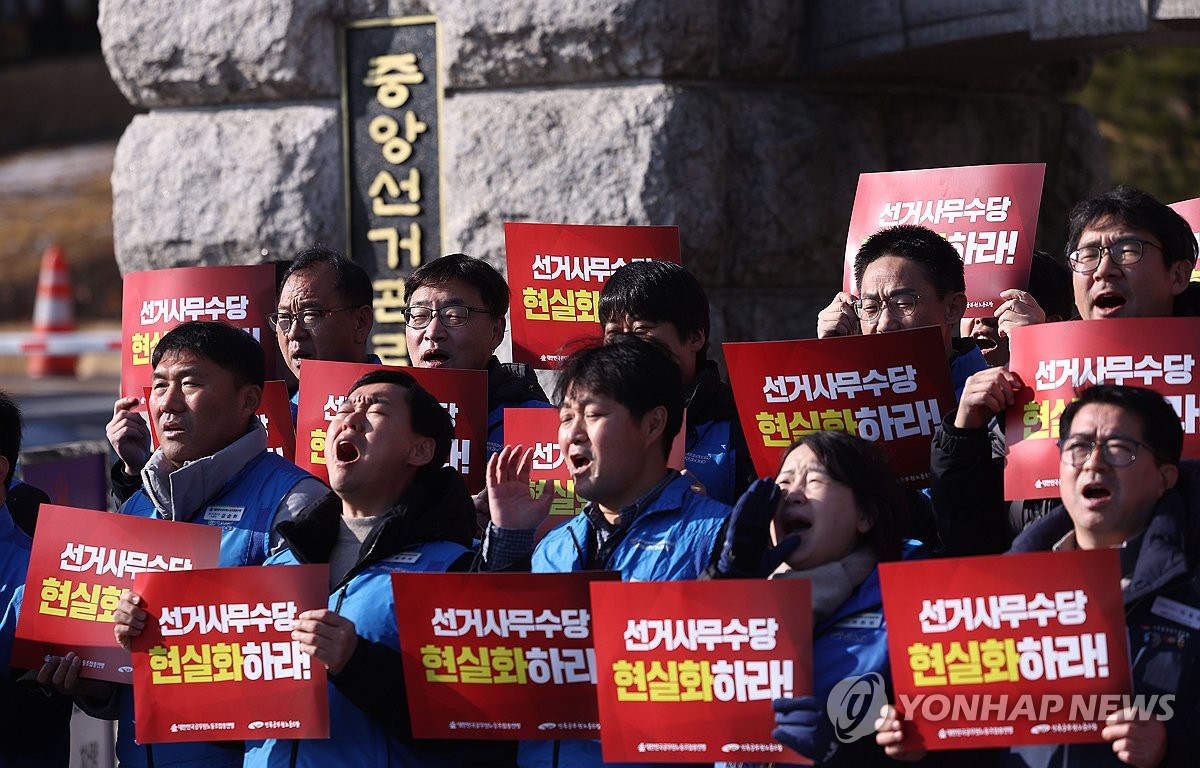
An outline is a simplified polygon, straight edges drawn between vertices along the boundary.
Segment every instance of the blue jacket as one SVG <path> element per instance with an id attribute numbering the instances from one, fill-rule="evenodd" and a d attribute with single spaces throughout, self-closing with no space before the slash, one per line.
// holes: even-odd
<path id="1" fill-rule="evenodd" d="M 954 345 L 954 353 L 950 361 L 950 368 L 956 403 L 960 400 L 966 379 L 970 376 L 989 367 L 982 353 L 972 339 L 956 339 Z"/>
<path id="2" fill-rule="evenodd" d="M 10 658 L 30 556 L 31 540 L 13 521 L 7 505 L 0 503 L 0 768 L 48 768 L 67 765 L 69 761 L 69 726 L 71 703 L 69 697 L 44 694 L 40 686 L 17 681 L 23 671 L 10 669 Z"/>
<path id="3" fill-rule="evenodd" d="M 269 535 L 275 513 L 283 500 L 299 482 L 310 475 L 276 454 L 265 451 L 246 465 L 226 483 L 222 491 L 198 511 L 193 523 L 223 527 L 219 563 L 221 567 L 262 564 L 269 553 Z M 170 766 L 177 768 L 217 768 L 242 765 L 244 749 L 242 742 L 182 742 L 140 746 L 134 743 L 134 714 L 132 686 L 120 686 L 119 701 L 120 708 L 117 753 L 121 768 L 140 768 L 153 762 L 155 768 Z M 127 501 L 120 513 L 155 518 L 157 511 L 143 488 Z M 204 511 L 216 506 L 242 510 L 238 521 L 225 522 L 212 515 L 206 521 Z"/>
<path id="4" fill-rule="evenodd" d="M 878 673 L 890 690 L 891 680 L 885 616 L 882 611 L 882 595 L 877 567 L 833 613 L 814 627 L 813 662 L 813 695 L 826 704 L 833 687 L 843 680 Z M 840 748 L 822 765 L 894 765 L 874 744 L 869 736 L 849 744 L 835 744 Z M 924 559 L 930 556 L 930 549 L 914 541 L 908 541 L 902 555 L 903 560 Z M 831 743 L 837 742 L 830 733 Z M 885 697 L 888 691 L 879 691 Z"/>
<path id="5" fill-rule="evenodd" d="M 715 363 L 708 360 L 689 385 L 686 400 L 687 411 L 684 461 L 686 469 L 704 484 L 708 496 L 726 504 L 734 504 L 756 476 L 741 428 L 731 388 L 721 380 Z"/>
<path id="6" fill-rule="evenodd" d="M 600 514 L 592 504 L 583 513 L 550 531 L 533 552 L 532 572 L 566 572 L 586 570 L 619 570 L 626 581 L 672 581 L 698 578 L 708 566 L 722 526 L 731 511 L 730 507 L 691 490 L 691 480 L 678 476 L 639 514 L 629 527 L 616 533 L 588 569 L 587 553 L 595 534 L 591 516 Z"/>
<path id="7" fill-rule="evenodd" d="M 308 766 L 318 768 L 329 766 L 450 766 L 477 762 L 470 759 L 481 747 L 470 742 L 415 741 L 411 738 L 391 577 L 392 572 L 440 572 L 468 569 L 474 555 L 469 551 L 475 508 L 459 474 L 443 466 L 429 479 L 418 481 L 384 517 L 362 546 L 358 561 L 331 592 L 327 606 L 354 623 L 359 642 L 345 669 L 329 678 L 330 739 L 321 740 L 267 741 L 248 745 L 245 766 Z M 307 508 L 296 520 L 278 526 L 289 548 L 269 558 L 267 565 L 328 562 L 338 533 L 341 502 L 333 493 Z"/>
<path id="8" fill-rule="evenodd" d="M 16 526 L 6 505 L 0 503 L 0 676 L 7 678 L 9 671 L 9 664 L 19 607 L 20 589 L 25 583 L 32 543 L 31 538 Z"/>
<path id="9" fill-rule="evenodd" d="M 219 566 L 226 567 L 262 564 L 270 552 L 269 542 L 272 523 L 281 501 L 300 481 L 311 476 L 291 462 L 271 452 L 263 452 L 226 483 L 225 488 L 213 499 L 196 511 L 196 517 L 187 522 L 222 527 L 222 533 Z M 137 491 L 120 510 L 122 514 L 153 518 L 159 514 L 143 488 Z M 240 515 L 236 520 L 223 519 L 217 512 L 208 512 L 215 507 L 227 507 L 231 515 Z"/>
<path id="10" fill-rule="evenodd" d="M 627 529 L 618 530 L 603 551 L 592 557 L 592 569 L 618 570 L 625 581 L 669 581 L 697 579 L 709 565 L 721 529 L 731 510 L 728 506 L 691 490 L 691 480 L 678 476 L 664 488 L 656 499 L 652 499 Z M 595 535 L 591 515 L 599 514 L 592 504 L 584 512 L 549 532 L 532 554 L 533 572 L 566 572 L 587 570 L 588 552 Z M 584 768 L 603 765 L 599 740 L 572 740 L 568 741 L 524 741 L 519 747 L 519 764 L 524 768 L 550 766 L 568 768 Z"/>

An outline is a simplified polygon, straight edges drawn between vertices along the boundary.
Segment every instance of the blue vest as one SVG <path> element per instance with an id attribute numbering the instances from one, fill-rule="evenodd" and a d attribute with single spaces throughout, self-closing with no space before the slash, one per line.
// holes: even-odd
<path id="1" fill-rule="evenodd" d="M 292 750 L 296 749 L 297 760 L 294 765 L 321 768 L 329 766 L 410 766 L 414 768 L 438 765 L 420 751 L 420 742 L 404 741 L 389 733 L 376 721 L 343 695 L 334 684 L 329 683 L 330 738 L 325 740 L 269 740 L 246 745 L 245 767 L 290 766 Z M 384 644 L 399 653 L 399 641 L 391 576 L 392 572 L 444 572 L 468 550 L 455 542 L 439 541 L 418 545 L 378 562 L 359 572 L 329 596 L 328 607 L 353 622 L 359 637 Z M 289 549 L 270 557 L 267 564 L 296 564 L 297 560 Z"/>
<path id="2" fill-rule="evenodd" d="M 708 496 L 725 504 L 733 504 L 736 500 L 734 495 L 736 484 L 736 455 L 732 445 L 730 423 L 727 419 L 702 423 L 689 428 L 684 460 L 686 469 L 704 484 Z"/>
<path id="3" fill-rule="evenodd" d="M 640 514 L 602 567 L 609 570 L 619 570 L 625 581 L 670 581 L 695 579 L 706 569 L 721 528 L 731 511 L 731 507 L 690 490 L 691 480 L 680 476 L 668 485 L 657 498 Z M 533 572 L 565 572 L 582 570 L 592 531 L 587 515 L 578 515 L 570 521 L 552 530 L 535 549 L 532 562 Z M 589 740 L 565 741 L 522 741 L 519 747 L 519 764 L 524 768 L 531 766 L 561 766 L 565 768 L 584 768 L 603 765 L 599 741 Z"/>
<path id="4" fill-rule="evenodd" d="M 296 484 L 311 475 L 291 462 L 271 452 L 265 452 L 249 463 L 227 483 L 218 495 L 203 505 L 190 523 L 222 527 L 219 567 L 229 567 L 261 564 L 269 554 L 271 525 L 279 505 Z M 157 517 L 158 513 L 144 489 L 139 489 L 122 508 L 121 513 L 150 518 Z M 217 513 L 214 507 L 228 508 Z M 239 515 L 237 520 L 228 520 L 233 515 Z"/>
<path id="5" fill-rule="evenodd" d="M 219 566 L 226 567 L 262 564 L 269 553 L 270 530 L 276 510 L 296 484 L 311 475 L 276 454 L 266 451 L 250 462 L 228 482 L 217 496 L 199 509 L 192 523 L 222 527 Z M 134 714 L 132 686 L 121 686 L 117 754 L 121 768 L 140 768 L 148 765 L 147 752 L 152 749 L 154 768 L 169 766 L 176 768 L 232 768 L 242 765 L 244 749 L 239 741 L 233 749 L 224 749 L 211 742 L 162 743 L 145 747 L 134 744 Z M 143 517 L 157 517 L 157 511 L 144 490 L 139 489 L 120 512 Z M 240 519 L 235 521 L 219 520 L 215 514 L 205 520 L 205 511 L 215 506 L 242 509 Z"/>

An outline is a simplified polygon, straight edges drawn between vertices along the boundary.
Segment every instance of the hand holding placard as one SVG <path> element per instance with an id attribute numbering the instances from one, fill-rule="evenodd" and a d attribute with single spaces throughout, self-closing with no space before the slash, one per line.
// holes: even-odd
<path id="1" fill-rule="evenodd" d="M 1012 328 L 1044 323 L 1047 316 L 1031 293 L 1017 289 L 1008 289 L 1000 292 L 999 297 L 1006 300 L 996 308 L 995 315 L 998 321 L 998 330 L 1001 336 L 1008 336 Z"/>
<path id="2" fill-rule="evenodd" d="M 1016 393 L 1024 387 L 1024 383 L 1018 374 L 1014 373 L 1003 367 L 990 367 L 971 375 L 965 382 L 954 420 L 954 426 L 960 429 L 976 429 L 986 427 L 990 420 L 1014 404 L 1016 400 Z"/>
<path id="3" fill-rule="evenodd" d="M 838 293 L 830 304 L 818 314 L 817 333 L 817 338 L 825 338 L 856 335 L 860 335 L 860 325 L 853 303 L 855 298 L 851 293 L 843 291 Z"/>
<path id="4" fill-rule="evenodd" d="M 135 411 L 140 401 L 135 397 L 122 397 L 115 401 L 113 417 L 106 426 L 106 435 L 115 452 L 124 464 L 123 471 L 130 476 L 137 476 L 150 457 L 150 432 L 146 421 L 140 412 Z"/>
<path id="5" fill-rule="evenodd" d="M 147 615 L 145 611 L 139 607 L 141 600 L 140 596 L 127 589 L 122 594 L 113 613 L 114 629 L 114 635 L 118 644 L 127 651 L 131 650 L 131 645 L 133 638 L 139 636 L 145 627 Z"/>
<path id="6" fill-rule="evenodd" d="M 358 637 L 354 623 L 331 610 L 325 609 L 303 611 L 299 614 L 293 627 L 291 639 L 299 644 L 300 649 L 325 665 L 330 674 L 337 674 L 342 671 L 353 654 L 358 642 Z"/>

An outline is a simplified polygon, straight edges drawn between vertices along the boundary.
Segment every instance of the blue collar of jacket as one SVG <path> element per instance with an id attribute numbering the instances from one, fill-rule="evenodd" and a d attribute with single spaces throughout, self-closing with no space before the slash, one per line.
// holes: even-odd
<path id="1" fill-rule="evenodd" d="M 610 535 L 615 535 L 629 529 L 648 507 L 652 505 L 669 485 L 682 475 L 676 470 L 670 469 L 661 481 L 631 504 L 619 510 L 619 522 L 615 525 L 609 522 L 595 502 L 589 502 L 583 512 L 595 528 L 606 532 Z"/>

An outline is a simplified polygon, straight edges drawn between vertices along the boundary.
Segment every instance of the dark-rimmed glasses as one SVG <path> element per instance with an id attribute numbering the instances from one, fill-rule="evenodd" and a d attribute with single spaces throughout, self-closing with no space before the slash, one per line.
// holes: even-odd
<path id="1" fill-rule="evenodd" d="M 914 312 L 918 302 L 921 297 L 914 293 L 904 293 L 889 297 L 883 300 L 875 299 L 858 299 L 853 302 L 854 309 L 859 318 L 872 324 L 878 321 L 885 305 L 891 312 L 905 316 L 911 316 Z"/>
<path id="2" fill-rule="evenodd" d="M 1118 266 L 1124 266 L 1136 263 L 1142 259 L 1145 245 L 1151 245 L 1161 250 L 1160 244 L 1137 238 L 1122 238 L 1107 245 L 1087 246 L 1078 249 L 1068 254 L 1068 261 L 1073 271 L 1081 273 L 1090 273 L 1096 270 L 1105 252 L 1107 252 L 1111 261 Z"/>
<path id="3" fill-rule="evenodd" d="M 285 334 L 289 333 L 294 323 L 304 330 L 314 330 L 322 323 L 327 316 L 336 312 L 359 308 L 357 306 L 345 306 L 326 309 L 305 309 L 294 314 L 284 313 L 271 313 L 266 316 L 271 325 L 281 333 Z"/>
<path id="4" fill-rule="evenodd" d="M 403 312 L 406 324 L 410 327 L 417 330 L 427 327 L 432 322 L 433 314 L 437 314 L 442 324 L 448 327 L 457 327 L 465 325 L 470 320 L 470 313 L 493 314 L 490 310 L 470 307 L 456 304 L 443 306 L 436 309 L 419 306 L 405 308 Z"/>
<path id="5" fill-rule="evenodd" d="M 1070 437 L 1059 441 L 1061 460 L 1070 466 L 1077 469 L 1083 466 L 1089 459 L 1095 450 L 1099 447 L 1101 458 L 1110 466 L 1116 468 L 1129 467 L 1137 458 L 1138 450 L 1145 445 L 1131 438 L 1113 437 L 1100 441 L 1079 437 Z"/>

